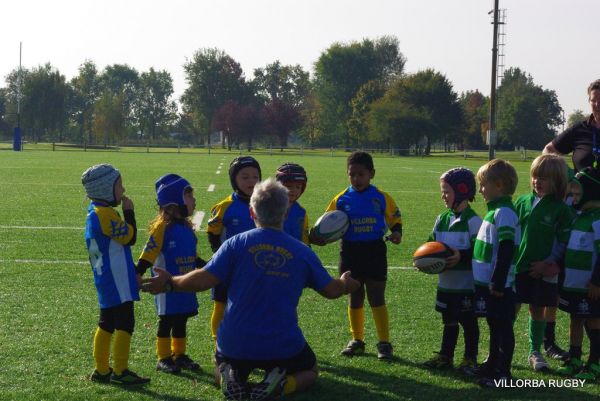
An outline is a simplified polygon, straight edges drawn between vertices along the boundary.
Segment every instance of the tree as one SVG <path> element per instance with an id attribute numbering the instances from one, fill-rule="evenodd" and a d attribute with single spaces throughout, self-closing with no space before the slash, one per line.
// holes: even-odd
<path id="1" fill-rule="evenodd" d="M 457 94 L 453 90 L 452 86 L 445 76 L 431 69 L 423 71 L 404 77 L 396 81 L 386 92 L 383 98 L 372 106 L 369 128 L 372 137 L 376 138 L 381 135 L 377 130 L 383 128 L 385 135 L 392 135 L 389 139 L 397 144 L 416 144 L 422 138 L 426 138 L 425 153 L 429 153 L 430 141 L 435 140 L 441 140 L 445 142 L 456 139 L 462 125 L 463 118 Z M 394 136 L 403 136 L 406 138 L 399 139 Z"/>
<path id="2" fill-rule="evenodd" d="M 317 143 L 319 141 L 325 142 L 323 136 L 323 131 L 321 127 L 321 123 L 320 116 L 322 112 L 320 104 L 315 95 L 311 92 L 307 97 L 299 112 L 302 124 L 298 132 L 299 136 L 305 140 L 313 148 Z M 332 145 L 331 141 L 328 145 Z"/>
<path id="3" fill-rule="evenodd" d="M 486 132 L 488 128 L 488 118 L 489 100 L 478 91 L 476 90 L 462 93 L 459 100 L 463 111 L 464 118 L 464 134 L 462 137 L 462 142 L 463 148 L 479 149 L 484 147 L 485 142 L 484 140 Z"/>
<path id="4" fill-rule="evenodd" d="M 127 117 L 125 114 L 124 99 L 124 94 L 115 94 L 109 90 L 105 90 L 94 106 L 94 114 L 92 132 L 96 143 L 102 143 L 106 146 L 117 141 L 125 138 L 125 128 Z"/>
<path id="5" fill-rule="evenodd" d="M 190 112 L 205 116 L 207 122 L 211 122 L 217 110 L 229 101 L 235 101 L 239 103 L 245 103 L 246 98 L 250 97 L 251 93 L 239 63 L 224 52 L 215 48 L 203 48 L 194 53 L 192 60 L 185 63 L 184 68 L 188 85 L 181 99 L 183 106 Z"/>
<path id="6" fill-rule="evenodd" d="M 81 142 L 89 142 L 92 126 L 93 111 L 94 105 L 100 95 L 99 90 L 99 80 L 98 73 L 95 63 L 87 59 L 79 68 L 79 74 L 70 80 L 71 95 L 69 99 L 69 115 L 74 121 L 78 129 Z"/>
<path id="7" fill-rule="evenodd" d="M 282 151 L 284 147 L 287 147 L 288 134 L 299 125 L 300 119 L 300 115 L 296 108 L 280 99 L 276 98 L 265 105 L 262 110 L 262 119 L 264 123 L 264 127 L 267 134 L 271 135 L 279 139 L 280 146 Z"/>
<path id="8" fill-rule="evenodd" d="M 317 97 L 322 107 L 321 122 L 323 129 L 342 139 L 346 147 L 350 147 L 351 138 L 347 131 L 347 122 L 352 115 L 351 101 L 356 95 L 361 86 L 372 80 L 378 81 L 385 85 L 393 81 L 402 75 L 404 69 L 405 59 L 399 49 L 398 38 L 386 36 L 375 40 L 365 39 L 361 42 L 353 42 L 349 44 L 335 43 L 322 53 L 315 65 L 315 87 Z"/>
<path id="9" fill-rule="evenodd" d="M 550 90 L 546 90 L 534 83 L 532 76 L 517 68 L 511 68 L 506 70 L 501 84 L 498 89 L 498 103 L 497 126 L 500 145 L 509 146 L 522 146 L 532 149 L 540 149 L 553 138 L 557 130 L 563 123 L 562 111 L 555 92 Z"/>
<path id="10" fill-rule="evenodd" d="M 118 103 L 122 108 L 119 115 L 115 115 L 112 119 L 117 120 L 124 118 L 123 122 L 122 131 L 116 136 L 124 139 L 129 131 L 135 131 L 136 122 L 135 120 L 134 109 L 138 95 L 140 79 L 137 70 L 125 64 L 115 64 L 105 67 L 99 78 L 99 86 L 102 96 L 107 96 L 113 99 L 119 99 Z"/>
<path id="11" fill-rule="evenodd" d="M 30 134 L 32 139 L 35 143 L 43 138 L 50 140 L 62 140 L 63 131 L 67 119 L 66 106 L 68 91 L 65 77 L 49 63 L 30 70 L 23 69 L 21 73 L 21 126 L 24 132 Z M 7 105 L 8 112 L 16 117 L 17 109 L 17 96 L 19 84 L 19 72 L 14 70 L 7 76 L 9 105 Z"/>
<path id="12" fill-rule="evenodd" d="M 227 140 L 228 149 L 231 150 L 232 146 L 236 144 L 240 144 L 245 141 L 248 147 L 248 151 L 251 151 L 253 140 L 261 128 L 259 112 L 255 103 L 249 103 L 244 105 L 234 100 L 229 100 L 221 107 L 216 111 L 213 118 L 212 127 L 217 130 L 222 131 Z"/>
<path id="13" fill-rule="evenodd" d="M 352 112 L 350 119 L 348 121 L 348 132 L 351 140 L 362 145 L 366 144 L 367 140 L 375 138 L 369 136 L 368 124 L 367 117 L 372 103 L 376 100 L 382 97 L 385 91 L 383 85 L 376 81 L 369 81 L 361 87 L 351 102 Z"/>
<path id="14" fill-rule="evenodd" d="M 9 122 L 7 116 L 8 94 L 8 90 L 5 88 L 0 88 L 0 136 L 10 136 L 11 132 L 11 126 Z"/>
<path id="15" fill-rule="evenodd" d="M 173 83 L 172 78 L 166 70 L 156 71 L 152 68 L 147 72 L 141 73 L 139 84 L 138 95 L 135 104 L 135 115 L 139 126 L 142 132 L 147 131 L 152 141 L 156 139 L 157 129 L 163 130 L 176 120 L 177 106 L 175 102 L 170 99 L 173 93 Z"/>
<path id="16" fill-rule="evenodd" d="M 577 109 L 573 111 L 573 113 L 568 116 L 567 122 L 567 126 L 570 127 L 582 121 L 586 120 L 588 116 L 586 116 L 582 110 Z"/>

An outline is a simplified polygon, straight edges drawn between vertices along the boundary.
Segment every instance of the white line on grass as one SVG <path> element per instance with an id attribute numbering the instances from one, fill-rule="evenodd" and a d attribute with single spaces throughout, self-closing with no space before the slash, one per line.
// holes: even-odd
<path id="1" fill-rule="evenodd" d="M 221 170 L 217 170 L 216 173 L 216 174 L 220 174 L 221 172 Z"/>
<path id="2" fill-rule="evenodd" d="M 209 192 L 213 192 L 215 189 L 215 184 L 210 184 L 208 187 L 207 191 Z"/>
<path id="3" fill-rule="evenodd" d="M 194 214 L 192 220 L 192 224 L 194 228 L 195 231 L 199 231 L 204 217 L 205 216 L 205 212 L 203 211 L 199 211 L 195 213 Z"/>
<path id="4" fill-rule="evenodd" d="M 84 265 L 89 264 L 89 261 L 67 260 L 54 260 L 32 259 L 0 259 L 0 263 L 6 263 L 29 264 L 71 264 Z M 388 270 L 400 270 L 407 271 L 416 270 L 414 267 L 398 266 L 388 266 Z M 339 268 L 336 266 L 326 265 L 325 268 L 329 270 L 336 270 Z"/>
<path id="5" fill-rule="evenodd" d="M 82 231 L 86 228 L 84 227 L 61 226 L 16 226 L 0 225 L 0 229 L 4 229 L 27 230 L 75 230 Z M 147 230 L 143 228 L 138 228 L 137 232 L 143 231 Z"/>

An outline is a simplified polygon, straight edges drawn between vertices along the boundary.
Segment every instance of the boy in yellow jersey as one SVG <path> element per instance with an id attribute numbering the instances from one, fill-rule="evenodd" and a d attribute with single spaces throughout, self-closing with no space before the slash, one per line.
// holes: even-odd
<path id="1" fill-rule="evenodd" d="M 391 234 L 388 238 L 393 244 L 400 244 L 402 235 L 402 224 L 400 212 L 393 199 L 386 193 L 380 190 L 370 183 L 375 175 L 373 160 L 369 153 L 358 151 L 351 154 L 347 160 L 347 170 L 350 186 L 333 198 L 325 211 L 340 210 L 348 215 L 350 223 L 349 228 L 342 239 L 339 266 L 340 275 L 349 270 L 353 277 L 361 283 L 360 289 L 350 294 L 348 313 L 352 339 L 341 352 L 344 356 L 352 356 L 363 353 L 365 349 L 364 334 L 364 323 L 365 319 L 364 302 L 366 294 L 371 307 L 379 341 L 377 347 L 379 360 L 390 360 L 393 352 L 389 337 L 389 321 L 387 307 L 385 301 L 385 291 L 387 276 L 387 248 L 384 237 L 389 228 Z M 321 245 L 318 240 L 311 236 L 311 242 Z"/>
<path id="2" fill-rule="evenodd" d="M 229 168 L 229 174 L 230 182 L 234 192 L 212 208 L 207 230 L 209 241 L 212 251 L 216 252 L 224 241 L 238 234 L 255 228 L 254 222 L 250 216 L 249 203 L 255 184 L 261 180 L 261 170 L 258 161 L 250 156 L 239 156 L 232 161 Z M 211 318 L 211 337 L 216 341 L 218 328 L 224 314 L 227 297 L 227 289 L 221 284 L 212 289 L 213 311 Z"/>
<path id="3" fill-rule="evenodd" d="M 138 280 L 131 252 L 131 246 L 135 243 L 137 230 L 135 219 L 133 202 L 124 195 L 125 190 L 119 170 L 108 164 L 100 164 L 88 168 L 82 175 L 82 180 L 87 196 L 91 201 L 88 211 L 85 230 L 85 238 L 97 291 L 100 314 L 98 326 L 94 337 L 93 354 L 95 361 L 95 369 L 90 377 L 91 381 L 128 385 L 145 384 L 151 380 L 139 376 L 128 369 L 128 362 L 131 338 L 134 328 L 134 302 L 139 300 Z M 124 221 L 114 208 L 122 203 Z M 109 364 L 112 341 L 113 368 Z"/>

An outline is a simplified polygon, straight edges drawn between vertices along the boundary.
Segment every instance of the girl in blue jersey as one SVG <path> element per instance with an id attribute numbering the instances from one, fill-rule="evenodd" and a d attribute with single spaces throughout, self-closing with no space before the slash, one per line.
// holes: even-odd
<path id="1" fill-rule="evenodd" d="M 305 169 L 300 165 L 293 163 L 284 163 L 277 169 L 276 176 L 276 180 L 282 183 L 288 189 L 289 201 L 289 207 L 284 224 L 284 230 L 286 233 L 308 245 L 309 244 L 308 233 L 308 217 L 305 209 L 299 204 L 298 200 L 305 190 L 307 183 L 307 175 Z"/>
<path id="2" fill-rule="evenodd" d="M 205 264 L 196 254 L 197 240 L 190 221 L 190 217 L 195 209 L 195 200 L 192 187 L 188 181 L 176 174 L 168 174 L 158 179 L 156 183 L 157 202 L 160 208 L 157 216 L 150 224 L 150 236 L 140 257 L 136 270 L 141 277 L 150 266 L 158 266 L 165 269 L 174 276 L 184 274 Z M 198 370 L 200 366 L 186 354 L 187 337 L 186 333 L 187 319 L 198 314 L 198 304 L 195 293 L 173 293 L 169 292 L 155 296 L 155 304 L 159 319 L 156 342 L 157 370 L 169 373 L 179 373 L 181 369 Z"/>
<path id="3" fill-rule="evenodd" d="M 369 153 L 358 151 L 351 154 L 347 160 L 347 173 L 351 185 L 332 199 L 326 211 L 341 210 L 348 215 L 350 223 L 348 230 L 342 238 L 339 267 L 340 274 L 350 270 L 352 277 L 361 282 L 360 289 L 350 294 L 348 310 L 352 339 L 341 352 L 344 356 L 351 356 L 363 353 L 365 349 L 364 334 L 364 323 L 365 319 L 364 302 L 366 296 L 371 307 L 379 341 L 377 345 L 378 358 L 382 360 L 391 359 L 393 352 L 389 337 L 389 320 L 385 297 L 385 291 L 387 276 L 387 248 L 384 237 L 389 228 L 391 234 L 388 238 L 393 244 L 400 244 L 402 235 L 402 224 L 400 212 L 393 199 L 387 194 L 370 183 L 375 175 L 373 160 Z M 311 235 L 311 242 L 322 245 L 315 237 Z"/>
<path id="4" fill-rule="evenodd" d="M 232 161 L 229 167 L 229 174 L 230 182 L 234 192 L 226 198 L 215 205 L 211 210 L 211 216 L 208 221 L 207 234 L 212 251 L 216 252 L 224 241 L 238 234 L 255 228 L 254 222 L 250 216 L 249 203 L 254 187 L 261 179 L 261 169 L 257 160 L 250 156 L 239 156 Z M 217 330 L 223 317 L 227 300 L 227 290 L 224 285 L 220 284 L 211 290 L 211 296 L 214 302 L 211 318 L 211 335 L 215 342 L 217 337 Z"/>
<path id="5" fill-rule="evenodd" d="M 82 180 L 87 196 L 91 201 L 86 219 L 85 238 L 95 282 L 100 310 L 99 323 L 94 337 L 93 350 L 95 369 L 90 377 L 91 381 L 128 385 L 144 384 L 151 380 L 139 376 L 128 369 L 128 362 L 131 339 L 134 328 L 134 301 L 139 300 L 137 279 L 130 247 L 136 242 L 136 225 L 133 202 L 124 195 L 125 190 L 119 170 L 108 164 L 100 164 L 88 168 L 82 175 Z M 113 207 L 122 205 L 124 220 Z M 112 350 L 113 368 L 109 365 L 112 341 Z"/>

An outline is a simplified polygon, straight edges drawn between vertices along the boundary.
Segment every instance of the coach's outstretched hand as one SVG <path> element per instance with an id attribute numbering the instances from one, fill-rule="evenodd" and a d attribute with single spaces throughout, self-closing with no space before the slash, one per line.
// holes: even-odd
<path id="1" fill-rule="evenodd" d="M 352 293 L 360 288 L 361 284 L 360 282 L 352 278 L 351 273 L 350 271 L 346 271 L 340 276 L 340 280 L 343 282 L 346 295 L 347 294 Z"/>
<path id="2" fill-rule="evenodd" d="M 151 278 L 142 279 L 141 290 L 144 292 L 148 292 L 152 294 L 155 294 L 172 291 L 172 275 L 162 268 L 158 267 L 154 267 L 155 276 Z"/>

